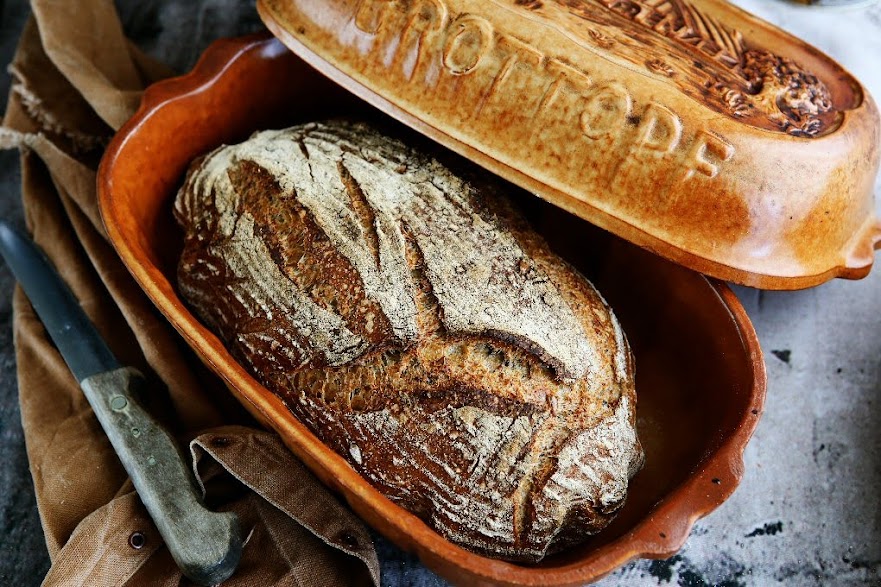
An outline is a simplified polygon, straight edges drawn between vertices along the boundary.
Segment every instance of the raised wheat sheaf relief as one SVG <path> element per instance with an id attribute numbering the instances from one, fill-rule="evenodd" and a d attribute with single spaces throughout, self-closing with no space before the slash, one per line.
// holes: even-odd
<path id="1" fill-rule="evenodd" d="M 562 9 L 581 20 L 574 23 L 569 18 L 557 19 L 582 38 L 605 41 L 594 43 L 597 47 L 640 66 L 650 73 L 668 78 L 686 93 L 716 110 L 759 127 L 805 137 L 817 136 L 834 124 L 837 114 L 833 109 L 829 90 L 818 78 L 791 60 L 760 48 L 753 48 L 740 32 L 703 13 L 686 0 L 549 0 L 545 3 L 514 0 L 515 5 L 539 13 Z M 590 23 L 585 34 L 584 21 Z"/>

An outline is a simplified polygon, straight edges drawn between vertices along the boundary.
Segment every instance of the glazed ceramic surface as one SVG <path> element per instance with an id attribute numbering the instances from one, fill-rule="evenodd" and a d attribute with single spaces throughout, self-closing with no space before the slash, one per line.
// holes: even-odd
<path id="1" fill-rule="evenodd" d="M 879 116 L 873 100 L 859 82 L 834 61 L 807 44 L 721 0 L 418 0 L 259 0 L 258 8 L 269 29 L 298 55 L 343 86 L 413 128 L 531 192 L 626 239 L 705 274 L 765 289 L 792 289 L 812 286 L 836 276 L 859 279 L 868 273 L 881 230 L 873 208 L 873 184 L 879 165 Z"/>
<path id="2" fill-rule="evenodd" d="M 100 206 L 110 239 L 142 288 L 204 361 L 254 416 L 278 433 L 289 447 L 331 488 L 340 493 L 366 522 L 404 549 L 417 553 L 425 564 L 454 583 L 476 585 L 580 585 L 599 578 L 634 557 L 668 557 L 683 544 L 694 521 L 720 505 L 735 489 L 742 474 L 742 454 L 761 414 L 765 391 L 764 365 L 755 333 L 739 302 L 725 285 L 644 251 L 524 192 L 516 197 L 549 244 L 592 279 L 614 309 L 631 341 L 637 366 L 638 428 L 647 455 L 645 468 L 633 479 L 627 503 L 611 526 L 582 545 L 530 567 L 488 559 L 459 548 L 377 492 L 291 415 L 280 399 L 264 387 L 240 366 L 212 333 L 196 319 L 177 294 L 174 276 L 182 242 L 170 208 L 189 162 L 219 145 L 243 140 L 254 131 L 339 115 L 383 121 L 386 116 L 358 101 L 306 65 L 276 40 L 258 36 L 213 44 L 191 74 L 150 87 L 140 110 L 112 141 L 99 171 Z M 388 122 L 404 136 L 411 131 Z"/>

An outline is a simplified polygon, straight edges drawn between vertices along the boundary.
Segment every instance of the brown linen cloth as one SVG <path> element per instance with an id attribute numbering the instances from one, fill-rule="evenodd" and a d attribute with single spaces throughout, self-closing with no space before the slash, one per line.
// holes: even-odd
<path id="1" fill-rule="evenodd" d="M 127 42 L 111 0 L 83 0 L 76 2 L 32 0 L 34 16 L 25 29 L 10 70 L 15 78 L 0 133 L 0 147 L 21 147 L 22 191 L 26 222 L 36 241 L 46 252 L 121 361 L 144 372 L 150 381 L 144 405 L 188 447 L 210 508 L 237 512 L 247 539 L 240 568 L 225 585 L 366 585 L 379 583 L 379 561 L 363 524 L 313 477 L 274 435 L 260 429 L 205 369 L 139 289 L 107 241 L 96 203 L 95 171 L 102 151 L 113 132 L 136 110 L 144 86 L 170 73 Z M 83 395 L 21 291 L 15 291 L 14 323 L 21 412 L 39 511 L 52 564 L 44 585 L 172 585 L 185 584 Z"/>

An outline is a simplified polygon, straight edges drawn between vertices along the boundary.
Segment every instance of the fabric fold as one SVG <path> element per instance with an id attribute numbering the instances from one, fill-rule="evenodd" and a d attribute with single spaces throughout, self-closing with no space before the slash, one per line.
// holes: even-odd
<path id="1" fill-rule="evenodd" d="M 83 2 L 68 2 L 56 0 L 33 0 L 31 4 L 34 15 L 39 23 L 41 44 L 54 65 L 91 106 L 102 119 L 114 129 L 118 129 L 138 107 L 142 90 L 150 80 L 143 79 L 132 58 L 128 43 L 111 0 L 91 0 Z"/>

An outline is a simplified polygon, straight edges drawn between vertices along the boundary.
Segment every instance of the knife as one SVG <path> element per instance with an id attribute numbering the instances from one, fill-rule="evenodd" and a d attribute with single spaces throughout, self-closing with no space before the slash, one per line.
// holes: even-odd
<path id="1" fill-rule="evenodd" d="M 230 512 L 212 512 L 203 505 L 195 481 L 171 435 L 138 404 L 137 393 L 146 380 L 137 370 L 120 364 L 48 259 L 32 240 L 15 229 L 5 221 L 0 220 L 0 254 L 5 259 L 80 386 L 174 559 L 185 576 L 200 585 L 216 585 L 232 575 L 241 557 L 242 541 L 237 516 Z"/>

